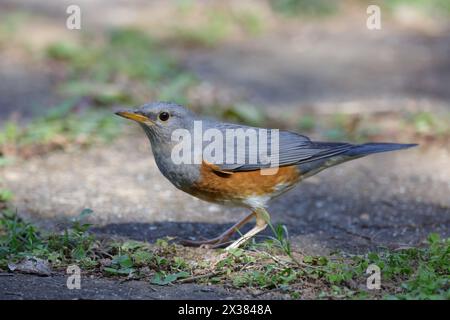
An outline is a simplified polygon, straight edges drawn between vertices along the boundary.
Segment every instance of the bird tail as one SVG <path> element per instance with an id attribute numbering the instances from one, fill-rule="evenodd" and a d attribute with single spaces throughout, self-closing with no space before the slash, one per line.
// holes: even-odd
<path id="1" fill-rule="evenodd" d="M 299 164 L 299 168 L 304 178 L 311 176 L 325 169 L 339 164 L 345 162 L 376 153 L 392 151 L 410 148 L 415 146 L 418 144 L 408 144 L 386 143 L 365 143 L 367 144 L 355 145 L 347 145 L 348 149 L 340 152 L 336 154 L 316 159 Z"/>
<path id="2" fill-rule="evenodd" d="M 351 158 L 357 158 L 371 154 L 376 153 L 386 152 L 398 150 L 405 149 L 417 146 L 417 144 L 409 144 L 387 143 L 365 143 L 367 144 L 355 145 L 347 151 L 342 154 Z"/>

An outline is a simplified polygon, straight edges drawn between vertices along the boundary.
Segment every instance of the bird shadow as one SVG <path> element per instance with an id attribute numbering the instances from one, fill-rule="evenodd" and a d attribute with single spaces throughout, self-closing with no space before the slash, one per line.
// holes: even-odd
<path id="1" fill-rule="evenodd" d="M 90 230 L 96 233 L 104 235 L 109 235 L 123 237 L 139 241 L 153 242 L 158 239 L 167 237 L 174 238 L 175 242 L 182 240 L 202 240 L 216 237 L 224 231 L 231 227 L 235 223 L 213 223 L 191 222 L 185 222 L 161 221 L 163 222 L 147 223 L 135 223 L 131 222 L 127 223 L 113 223 L 100 227 L 95 227 Z M 240 229 L 239 233 L 244 233 L 251 229 L 252 225 L 248 224 Z M 271 231 L 267 230 L 261 233 L 264 236 L 271 236 Z M 238 232 L 232 239 L 236 238 L 240 235 Z"/>
<path id="2" fill-rule="evenodd" d="M 302 214 L 287 211 L 280 222 L 278 218 L 273 221 L 275 227 L 279 224 L 287 224 L 289 239 L 294 248 L 303 249 L 312 254 L 318 252 L 343 251 L 351 253 L 362 253 L 368 250 L 381 250 L 385 248 L 397 248 L 407 246 L 415 246 L 423 244 L 429 233 L 436 232 L 445 237 L 450 236 L 450 221 L 448 217 L 449 209 L 428 203 L 416 208 L 416 215 L 409 212 L 402 212 L 397 208 L 402 207 L 401 203 L 391 208 L 389 204 L 383 204 L 380 209 L 373 213 L 370 221 L 361 220 L 356 214 L 364 211 L 365 207 L 351 210 L 345 209 L 335 210 L 331 216 L 327 215 L 308 205 L 303 208 L 308 213 Z M 152 223 L 126 222 L 120 223 L 112 223 L 102 226 L 94 227 L 90 230 L 103 236 L 115 236 L 152 243 L 161 238 L 170 237 L 176 242 L 183 240 L 203 240 L 216 237 L 235 223 L 178 222 L 174 221 L 159 221 Z M 260 242 L 275 236 L 270 227 L 256 236 L 255 241 Z M 249 223 L 240 229 L 231 239 L 235 239 L 252 228 L 253 223 Z M 386 216 L 390 216 L 390 220 L 386 222 Z M 325 251 L 321 251 L 318 247 L 325 248 Z M 425 209 L 429 210 L 425 214 Z"/>

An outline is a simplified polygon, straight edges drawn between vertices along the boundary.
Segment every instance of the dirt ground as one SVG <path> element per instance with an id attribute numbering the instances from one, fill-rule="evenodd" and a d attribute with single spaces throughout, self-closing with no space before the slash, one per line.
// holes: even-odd
<path id="1" fill-rule="evenodd" d="M 401 28 L 387 28 L 377 34 L 368 35 L 366 31 L 346 33 L 355 25 L 342 21 L 339 29 L 310 25 L 299 31 L 283 29 L 251 40 L 226 42 L 215 49 L 194 49 L 181 52 L 183 63 L 203 80 L 241 99 L 248 99 L 276 116 L 278 112 L 291 113 L 312 109 L 318 112 L 371 112 L 383 110 L 428 110 L 439 112 L 450 108 L 448 85 L 450 78 L 450 38 L 446 35 L 430 35 Z M 91 149 L 57 152 L 27 160 L 17 160 L 13 165 L 0 169 L 1 184 L 14 193 L 13 204 L 21 215 L 45 228 L 57 228 L 86 207 L 95 211 L 91 219 L 97 233 L 150 241 L 166 236 L 197 239 L 217 235 L 246 213 L 240 209 L 223 207 L 198 200 L 176 189 L 159 173 L 144 134 L 130 123 L 130 130 L 113 144 L 97 146 Z M 284 196 L 275 200 L 269 208 L 274 222 L 286 225 L 295 249 L 310 254 L 327 254 L 336 250 L 351 253 L 361 253 L 386 247 L 394 248 L 421 244 L 431 231 L 450 237 L 450 148 L 425 145 L 410 150 L 377 155 L 347 163 L 327 170 L 301 184 Z M 44 278 L 28 275 L 0 275 L 0 299 L 185 299 L 257 298 L 247 293 L 216 286 L 184 285 L 157 287 L 138 281 L 120 283 L 107 279 L 85 279 L 82 291 L 66 290 L 64 274 Z M 51 76 L 31 67 L 26 70 L 9 66 L 3 60 L 1 69 L 0 104 L 2 117 L 7 117 L 13 112 L 31 113 L 33 106 L 57 99 L 53 89 Z"/>
<path id="2" fill-rule="evenodd" d="M 18 299 L 33 300 L 46 299 L 50 300 L 71 299 L 94 299 L 109 300 L 132 299 L 160 300 L 161 299 L 199 300 L 206 299 L 253 299 L 252 295 L 243 293 L 236 290 L 215 286 L 205 286 L 193 284 L 187 284 L 163 287 L 159 286 L 154 286 L 142 281 L 128 281 L 119 283 L 113 280 L 96 278 L 83 278 L 81 284 L 82 290 L 68 290 L 66 286 L 67 279 L 64 275 L 56 274 L 49 277 L 39 277 L 31 275 L 19 274 L 14 275 L 10 274 L 5 276 L 0 273 L 0 299 Z"/>
<path id="3" fill-rule="evenodd" d="M 15 193 L 14 204 L 22 215 L 44 227 L 58 228 L 58 223 L 63 224 L 70 215 L 76 216 L 84 208 L 92 208 L 95 212 L 91 221 L 96 225 L 95 232 L 153 242 L 160 237 L 197 238 L 215 236 L 229 226 L 245 213 L 241 210 L 225 208 L 195 199 L 176 189 L 160 175 L 148 149 L 148 143 L 142 136 L 133 134 L 125 137 L 111 146 L 92 149 L 85 152 L 57 153 L 13 165 L 1 171 L 6 186 Z M 450 228 L 449 209 L 449 155 L 445 150 L 425 150 L 418 149 L 409 151 L 375 156 L 345 164 L 328 170 L 306 181 L 284 196 L 274 201 L 269 208 L 275 223 L 285 224 L 288 228 L 294 248 L 309 254 L 326 254 L 336 250 L 352 253 L 363 253 L 370 249 L 376 250 L 382 247 L 396 248 L 421 244 L 430 232 L 436 232 L 448 237 Z M 177 289 L 159 289 L 144 294 L 144 285 L 137 282 L 123 285 L 124 289 L 114 293 L 109 290 L 112 280 L 91 280 L 82 294 L 83 298 L 99 297 L 114 298 L 183 298 L 184 285 Z M 40 286 L 56 286 L 61 277 L 51 280 L 33 280 L 33 276 L 0 277 L 4 287 L 3 298 L 24 298 L 31 297 L 26 288 L 35 281 L 43 281 Z M 241 293 L 232 293 L 212 286 L 203 296 L 205 288 L 199 287 L 194 298 L 219 298 L 236 294 L 239 298 Z M 63 297 L 72 298 L 79 297 L 81 293 L 66 292 Z M 43 291 L 32 297 L 52 298 Z M 23 286 L 16 284 L 10 288 L 16 278 Z M 11 291 L 20 295 L 7 295 Z M 68 291 L 63 287 L 59 287 L 64 292 Z"/>

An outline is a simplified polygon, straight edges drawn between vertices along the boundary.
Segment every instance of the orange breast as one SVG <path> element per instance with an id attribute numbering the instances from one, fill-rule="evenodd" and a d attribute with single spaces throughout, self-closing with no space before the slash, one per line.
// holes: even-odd
<path id="1" fill-rule="evenodd" d="M 203 162 L 200 172 L 200 178 L 192 187 L 188 192 L 202 199 L 213 202 L 239 202 L 253 196 L 269 196 L 279 194 L 288 189 L 300 180 L 301 176 L 297 166 L 280 167 L 276 173 L 269 175 L 263 175 L 260 170 L 230 173 L 218 171 L 216 166 Z M 271 169 L 261 169 L 265 171 Z"/>

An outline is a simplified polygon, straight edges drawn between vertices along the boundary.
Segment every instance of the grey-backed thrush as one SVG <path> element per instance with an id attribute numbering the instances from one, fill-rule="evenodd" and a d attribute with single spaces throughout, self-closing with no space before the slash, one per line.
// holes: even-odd
<path id="1" fill-rule="evenodd" d="M 136 121 L 141 125 L 150 141 L 156 163 L 162 174 L 177 188 L 203 200 L 215 203 L 238 206 L 250 209 L 250 213 L 218 237 L 204 241 L 183 240 L 184 245 L 219 247 L 227 243 L 231 236 L 255 216 L 256 224 L 252 229 L 228 246 L 227 249 L 236 248 L 267 227 L 270 217 L 266 209 L 269 201 L 287 191 L 304 179 L 332 166 L 371 154 L 409 148 L 417 144 L 377 143 L 354 144 L 335 142 L 316 142 L 303 135 L 287 131 L 276 131 L 276 136 L 270 129 L 256 128 L 237 124 L 233 124 L 200 117 L 182 106 L 172 103 L 157 102 L 146 104 L 134 110 L 117 111 L 117 115 Z M 250 142 L 238 145 L 235 138 L 232 143 L 227 142 L 217 145 L 225 148 L 214 152 L 222 151 L 226 154 L 226 147 L 234 146 L 233 156 L 223 161 L 210 162 L 205 159 L 203 152 L 208 141 L 203 141 L 203 136 L 195 137 L 195 123 L 201 123 L 202 130 L 221 134 L 226 138 L 228 130 L 244 132 L 249 129 L 259 132 L 266 131 L 265 139 L 258 137 L 258 145 L 262 141 L 266 144 L 265 148 L 252 148 Z M 173 138 L 177 128 L 179 132 L 191 134 L 192 140 L 200 138 L 200 159 L 196 161 L 173 161 L 174 148 L 179 148 L 180 139 Z M 275 155 L 277 156 L 275 169 L 266 159 Z M 261 150 L 271 151 L 262 155 Z M 244 156 L 237 162 L 239 154 Z M 271 150 L 276 145 L 276 151 Z M 192 159 L 189 154 L 187 159 Z M 254 156 L 255 151 L 258 155 Z"/>

